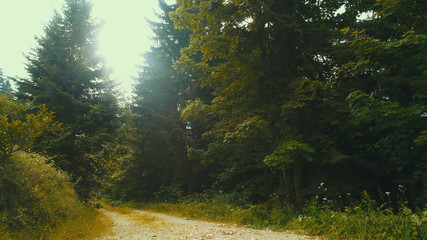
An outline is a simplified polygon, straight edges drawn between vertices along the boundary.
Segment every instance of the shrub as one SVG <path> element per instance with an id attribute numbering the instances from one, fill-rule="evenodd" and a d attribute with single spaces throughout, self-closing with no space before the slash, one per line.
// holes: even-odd
<path id="1" fill-rule="evenodd" d="M 67 176 L 53 167 L 52 163 L 47 163 L 45 158 L 34 154 L 29 154 L 22 152 L 16 152 L 0 165 L 0 216 L 2 224 L 0 226 L 0 233 L 4 238 L 21 239 L 33 239 L 44 238 L 70 220 L 80 219 L 85 215 L 87 221 L 92 221 L 89 219 L 97 215 L 91 212 L 80 203 L 77 196 L 68 180 Z"/>

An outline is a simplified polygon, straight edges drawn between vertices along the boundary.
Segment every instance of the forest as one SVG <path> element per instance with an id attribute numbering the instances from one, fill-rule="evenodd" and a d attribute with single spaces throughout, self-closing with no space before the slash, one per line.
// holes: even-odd
<path id="1" fill-rule="evenodd" d="M 267 209 L 300 216 L 316 212 L 319 219 L 322 211 L 345 212 L 349 206 L 376 204 L 379 214 L 385 208 L 391 211 L 389 215 L 419 219 L 410 229 L 409 237 L 396 239 L 424 239 L 427 233 L 427 2 L 415 0 L 329 0 L 177 0 L 173 6 L 159 0 L 161 11 L 156 19 L 149 21 L 155 35 L 156 44 L 146 54 L 135 84 L 131 101 L 121 99 L 117 85 L 109 76 L 108 71 L 96 51 L 97 26 L 91 17 L 91 3 L 87 0 L 66 0 L 62 12 L 57 12 L 46 27 L 32 51 L 26 54 L 26 69 L 30 77 L 26 79 L 11 78 L 0 72 L 0 217 L 0 233 L 19 240 L 24 231 L 34 239 L 41 239 L 66 220 L 84 216 L 78 212 L 91 211 L 91 203 L 101 200 L 114 204 L 133 202 L 178 204 L 208 202 L 213 199 L 238 206 L 262 206 Z M 314 234 L 324 234 L 323 230 L 313 230 Z M 375 236 L 371 239 L 395 239 Z M 283 217 L 279 222 L 292 221 Z M 84 221 L 92 222 L 92 215 Z"/>

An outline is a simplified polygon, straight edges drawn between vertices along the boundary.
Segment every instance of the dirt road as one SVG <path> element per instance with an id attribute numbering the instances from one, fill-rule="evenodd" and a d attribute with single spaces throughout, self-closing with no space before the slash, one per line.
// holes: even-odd
<path id="1" fill-rule="evenodd" d="M 177 240 L 209 240 L 207 239 L 220 240 L 232 239 L 241 240 L 300 240 L 317 239 L 313 237 L 302 236 L 290 233 L 282 232 L 277 232 L 265 230 L 259 230 L 203 221 L 185 219 L 157 213 L 135 210 L 128 214 L 122 214 L 105 210 L 102 210 L 104 214 L 111 218 L 113 222 L 112 232 L 107 236 L 105 236 L 99 240 L 114 240 L 118 239 L 127 240 L 134 240 L 157 239 L 166 240 L 170 239 Z"/>

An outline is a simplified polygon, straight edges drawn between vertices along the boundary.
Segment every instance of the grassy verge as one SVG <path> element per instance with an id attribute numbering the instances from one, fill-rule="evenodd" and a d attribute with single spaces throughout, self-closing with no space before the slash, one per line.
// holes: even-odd
<path id="1" fill-rule="evenodd" d="M 0 239 L 5 240 L 26 240 L 35 239 L 58 240 L 90 240 L 95 239 L 107 233 L 112 225 L 111 220 L 101 213 L 89 208 L 85 208 L 84 210 L 78 209 L 79 216 L 75 217 L 55 226 L 44 229 L 40 226 L 34 226 L 34 228 L 30 230 L 28 228 L 20 229 L 9 229 L 6 224 L 0 224 Z"/>
<path id="2" fill-rule="evenodd" d="M 151 216 L 139 213 L 134 211 L 135 209 L 133 206 L 132 208 L 130 204 L 125 204 L 118 206 L 111 206 L 106 204 L 105 206 L 104 204 L 104 209 L 118 213 L 132 220 L 140 223 L 146 225 L 152 225 L 159 226 L 164 224 L 162 220 L 154 216 Z"/>
<path id="3" fill-rule="evenodd" d="M 46 239 L 51 240 L 92 240 L 97 238 L 103 235 L 108 233 L 112 226 L 112 223 L 110 219 L 101 213 L 94 210 L 88 209 L 88 211 L 77 218 L 68 221 L 49 233 Z"/>
<path id="4" fill-rule="evenodd" d="M 177 216 L 195 219 L 234 224 L 254 227 L 255 228 L 267 228 L 277 230 L 284 229 L 285 223 L 291 220 L 292 215 L 287 215 L 285 210 L 283 208 L 273 207 L 268 207 L 264 205 L 250 205 L 240 206 L 231 204 L 221 203 L 199 202 L 201 203 L 134 203 L 130 206 L 140 209 L 148 210 L 166 213 Z"/>
<path id="5" fill-rule="evenodd" d="M 346 239 L 369 240 L 387 239 L 388 240 L 412 240 L 427 239 L 427 211 L 412 212 L 409 208 L 402 206 L 399 210 L 395 211 L 385 205 L 379 206 L 366 195 L 361 203 L 352 207 L 346 207 L 342 210 L 338 210 L 332 205 L 313 200 L 306 208 L 303 214 L 289 222 L 287 226 L 292 229 L 303 229 L 307 232 L 317 235 L 324 235 L 331 239 Z"/>
<path id="6" fill-rule="evenodd" d="M 108 219 L 98 212 L 80 202 L 69 181 L 68 177 L 63 172 L 59 171 L 43 157 L 33 154 L 28 154 L 23 152 L 19 152 L 0 163 L 0 239 L 17 239 L 21 240 L 34 239 L 89 239 L 94 238 L 104 232 L 109 227 Z"/>
<path id="7" fill-rule="evenodd" d="M 248 205 L 240 206 L 227 203 L 213 202 L 173 203 L 134 203 L 126 206 L 148 210 L 161 212 L 183 217 L 243 225 L 259 228 L 267 228 L 277 230 L 293 230 L 304 234 L 325 236 L 329 239 L 340 239 L 375 240 L 379 239 L 396 240 L 412 240 L 427 239 L 427 211 L 412 212 L 409 208 L 401 207 L 397 212 L 383 206 L 379 206 L 366 195 L 363 200 L 354 206 L 337 209 L 333 204 L 315 200 L 309 203 L 302 214 L 296 214 L 289 210 L 278 205 L 272 206 L 267 204 L 259 205 Z"/>

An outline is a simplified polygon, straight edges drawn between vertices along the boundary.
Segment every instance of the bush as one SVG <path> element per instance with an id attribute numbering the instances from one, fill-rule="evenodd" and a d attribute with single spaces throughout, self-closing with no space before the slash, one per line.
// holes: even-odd
<path id="1" fill-rule="evenodd" d="M 303 214 L 289 224 L 290 228 L 303 229 L 312 234 L 319 235 L 324 235 L 332 239 L 359 239 L 374 240 L 378 239 L 397 240 L 410 240 L 427 239 L 427 211 L 416 213 L 412 212 L 409 208 L 403 206 L 396 212 L 392 209 L 386 207 L 387 205 L 380 206 L 365 193 L 364 197 L 360 203 L 352 207 L 347 207 L 343 210 L 337 210 L 334 205 L 322 202 L 318 200 L 314 199 L 307 205 Z"/>
<path id="2" fill-rule="evenodd" d="M 2 162 L 0 166 L 0 216 L 2 224 L 0 226 L 0 234 L 3 238 L 20 239 L 46 239 L 48 235 L 60 228 L 66 223 L 78 219 L 78 221 L 89 222 L 95 219 L 96 214 L 81 204 L 66 175 L 54 168 L 52 164 L 46 162 L 46 158 L 33 154 L 29 154 L 22 152 L 17 152 L 10 157 Z"/>

